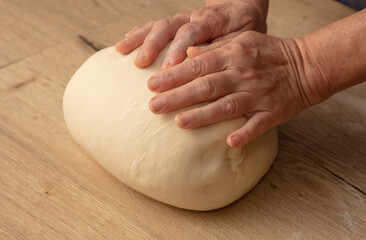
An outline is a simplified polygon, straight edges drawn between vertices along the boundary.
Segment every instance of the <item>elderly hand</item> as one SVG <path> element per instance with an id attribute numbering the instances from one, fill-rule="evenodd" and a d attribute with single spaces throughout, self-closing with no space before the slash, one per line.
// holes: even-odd
<path id="1" fill-rule="evenodd" d="M 169 19 L 163 19 L 140 26 L 134 27 L 130 32 L 126 34 L 124 39 L 116 44 L 117 51 L 126 54 L 142 45 L 135 60 L 135 65 L 142 68 L 150 65 L 156 58 L 159 53 L 168 43 L 172 38 L 173 40 L 163 62 L 161 68 L 165 69 L 175 65 L 181 62 L 185 59 L 188 47 L 214 40 L 218 41 L 232 38 L 241 33 L 248 30 L 253 30 L 266 32 L 266 18 L 268 7 L 268 0 L 207 0 L 207 7 L 180 13 Z"/>
<path id="2" fill-rule="evenodd" d="M 212 102 L 207 105 L 178 114 L 175 119 L 178 126 L 187 129 L 195 128 L 225 120 L 245 116 L 249 119 L 243 127 L 230 134 L 227 139 L 228 146 L 239 147 L 244 145 L 272 127 L 292 118 L 304 108 L 319 100 L 311 96 L 305 73 L 301 70 L 301 55 L 294 39 L 282 39 L 269 36 L 253 31 L 247 31 L 232 39 L 217 42 L 210 45 L 199 47 L 190 47 L 187 54 L 192 58 L 176 66 L 153 75 L 148 81 L 149 89 L 159 93 L 151 99 L 149 106 L 153 113 L 165 113 L 201 102 Z"/>

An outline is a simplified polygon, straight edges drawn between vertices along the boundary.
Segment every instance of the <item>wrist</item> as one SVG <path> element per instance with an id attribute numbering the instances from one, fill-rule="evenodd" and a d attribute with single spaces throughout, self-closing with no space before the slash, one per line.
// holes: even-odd
<path id="1" fill-rule="evenodd" d="M 304 94 L 306 97 L 306 102 L 305 106 L 309 107 L 323 101 L 335 93 L 332 88 L 331 82 L 329 81 L 329 77 L 326 70 L 326 66 L 322 63 L 320 58 L 317 57 L 311 42 L 306 36 L 302 36 L 293 39 L 297 49 L 298 54 L 296 62 L 296 65 L 301 77 L 300 81 L 303 89 Z"/>
<path id="2" fill-rule="evenodd" d="M 303 54 L 300 49 L 298 40 L 289 38 L 287 39 L 281 38 L 277 38 L 277 46 L 286 60 L 280 63 L 285 69 L 284 77 L 287 79 L 287 83 L 294 100 L 298 103 L 296 104 L 303 109 L 315 104 L 316 101 L 310 91 L 311 87 L 309 85 L 310 81 L 308 75 L 305 70 L 304 65 Z"/>
<path id="3" fill-rule="evenodd" d="M 364 45 L 366 38 L 366 9 L 357 13 L 351 15 L 314 32 L 308 34 L 294 39 L 301 55 L 301 62 L 298 67 L 304 72 L 304 81 L 303 85 L 305 90 L 309 97 L 310 106 L 322 101 L 334 94 L 347 88 L 360 83 L 366 79 L 366 49 Z"/>

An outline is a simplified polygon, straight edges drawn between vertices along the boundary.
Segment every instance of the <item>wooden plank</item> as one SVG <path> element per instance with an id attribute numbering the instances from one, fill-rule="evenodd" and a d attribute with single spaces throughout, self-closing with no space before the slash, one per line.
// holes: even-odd
<path id="1" fill-rule="evenodd" d="M 133 27 L 138 25 L 142 25 L 152 20 L 156 20 L 164 18 L 170 18 L 175 14 L 181 11 L 202 7 L 202 3 L 199 1 L 187 1 L 182 5 L 178 5 L 173 2 L 169 4 L 165 4 L 164 7 L 159 5 L 131 13 L 120 18 L 116 20 L 95 29 L 91 31 L 83 33 L 83 37 L 89 42 L 93 45 L 100 49 L 109 46 L 114 45 L 118 41 L 123 38 L 126 33 L 130 31 Z"/>
<path id="2" fill-rule="evenodd" d="M 74 1 L 44 1 L 40 0 L 32 1 L 10 1 L 2 0 L 0 3 L 0 25 L 1 35 L 0 42 L 1 50 L 0 66 L 19 59 L 53 45 L 72 36 L 78 32 L 98 26 L 107 22 L 127 11 L 137 7 L 132 4 L 126 4 L 126 10 L 121 6 L 115 3 L 118 1 L 107 1 L 102 5 L 97 2 L 87 1 L 79 1 L 78 4 L 73 4 Z"/>
<path id="3" fill-rule="evenodd" d="M 338 93 L 325 102 L 309 109 L 305 111 L 292 121 L 281 128 L 284 133 L 293 140 L 291 144 L 293 148 L 300 149 L 316 164 L 319 165 L 329 172 L 348 184 L 364 196 L 366 195 L 366 178 L 365 174 L 366 170 L 366 127 L 365 123 L 366 113 L 366 98 L 360 94 L 360 90 L 366 92 L 366 82 L 348 90 Z"/>
<path id="4" fill-rule="evenodd" d="M 274 1 L 270 1 L 269 12 L 267 20 L 268 26 L 268 34 L 280 37 L 297 37 L 316 30 L 342 18 L 343 18 L 355 12 L 351 9 L 336 1 L 332 0 L 319 1 L 317 0 L 298 0 L 294 1 L 284 0 L 278 0 Z"/>
<path id="5" fill-rule="evenodd" d="M 285 239 L 359 239 L 366 234 L 366 218 L 365 195 L 358 190 L 365 190 L 365 144 L 365 83 L 338 94 L 322 104 L 303 112 L 299 117 L 280 127 L 280 146 L 278 158 L 268 173 L 262 180 L 247 196 L 224 208 L 208 212 L 197 212 L 178 209 L 158 202 L 142 195 L 127 187 L 105 171 L 75 144 L 68 133 L 62 116 L 62 95 L 68 80 L 80 64 L 95 51 L 80 38 L 74 36 L 70 40 L 0 69 L 0 167 L 0 238 L 61 239 L 109 238 L 152 239 Z M 132 25 L 141 24 L 152 18 L 171 15 L 197 3 L 177 3 L 172 3 L 126 14 L 87 33 L 75 31 L 97 46 L 108 46 L 117 41 Z M 274 29 L 274 33 L 280 35 L 293 34 L 297 23 L 288 29 Z M 299 3 L 298 8 L 303 9 L 304 1 L 293 1 Z M 272 20 L 280 22 L 280 15 Z M 334 17 L 331 9 L 327 14 Z M 289 16 L 281 16 L 289 21 Z M 283 3 L 292 1 L 278 0 Z M 317 2 L 313 0 L 308 4 Z"/>
<path id="6" fill-rule="evenodd" d="M 93 0 L 75 1 L 71 0 L 59 1 L 54 1 L 34 0 L 30 1 L 16 0 L 12 1 L 0 0 L 0 67 L 5 66 L 13 62 L 55 45 L 76 35 L 90 30 L 96 27 L 101 26 L 120 17 L 132 12 L 163 5 L 181 7 L 193 2 L 194 1 L 183 1 L 183 3 L 178 3 L 176 1 L 162 0 L 152 0 L 148 1 L 140 0 Z M 202 5 L 203 1 L 196 1 Z"/>

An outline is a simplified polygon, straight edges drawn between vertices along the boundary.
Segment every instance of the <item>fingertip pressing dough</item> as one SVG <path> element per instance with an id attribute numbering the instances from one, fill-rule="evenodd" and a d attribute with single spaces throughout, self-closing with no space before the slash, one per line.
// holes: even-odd
<path id="1" fill-rule="evenodd" d="M 196 210 L 210 210 L 222 207 L 231 203 L 247 193 L 261 178 L 269 168 L 277 153 L 277 131 L 275 127 L 242 148 L 229 148 L 225 141 L 228 134 L 242 126 L 248 120 L 243 117 L 192 130 L 183 130 L 176 126 L 174 119 L 176 114 L 187 109 L 183 109 L 167 114 L 157 115 L 150 112 L 148 105 L 149 99 L 155 94 L 147 89 L 147 79 L 158 71 L 164 54 L 162 52 L 152 66 L 142 69 L 135 67 L 133 63 L 137 50 L 125 56 L 117 52 L 114 47 L 109 47 L 94 54 L 79 68 L 70 81 L 65 91 L 63 101 L 64 115 L 67 126 L 74 140 L 91 156 L 109 172 L 130 187 L 156 200 L 181 208 Z"/>

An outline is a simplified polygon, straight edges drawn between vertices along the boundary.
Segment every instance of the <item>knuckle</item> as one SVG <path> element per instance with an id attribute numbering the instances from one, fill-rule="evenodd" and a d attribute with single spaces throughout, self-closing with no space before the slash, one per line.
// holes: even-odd
<path id="1" fill-rule="evenodd" d="M 195 117 L 197 120 L 199 126 L 205 125 L 205 123 L 211 121 L 211 115 L 210 110 L 203 108 L 198 108 L 196 112 Z"/>
<path id="2" fill-rule="evenodd" d="M 254 120 L 254 124 L 257 129 L 261 132 L 265 130 L 266 130 L 266 128 L 267 124 L 265 120 L 261 118 L 255 118 Z"/>
<path id="3" fill-rule="evenodd" d="M 236 116 L 238 112 L 238 106 L 237 102 L 233 99 L 231 98 L 229 98 L 224 101 L 222 101 L 221 105 L 223 113 L 225 114 L 226 118 L 229 118 L 233 116 Z"/>
<path id="4" fill-rule="evenodd" d="M 257 43 L 262 41 L 261 39 L 263 34 L 252 30 L 250 30 L 243 32 L 240 36 L 240 40 L 242 44 L 248 48 L 248 47 L 251 48 L 255 47 Z"/>
<path id="5" fill-rule="evenodd" d="M 179 33 L 184 35 L 189 34 L 189 35 L 193 35 L 199 32 L 200 32 L 200 28 L 198 24 L 188 23 L 184 25 L 179 29 Z"/>
<path id="6" fill-rule="evenodd" d="M 170 21 L 167 19 L 161 19 L 157 21 L 156 21 L 154 25 L 155 27 L 160 28 L 170 28 Z"/>
<path id="7" fill-rule="evenodd" d="M 214 18 L 220 14 L 220 13 L 217 8 L 213 7 L 203 7 L 205 8 L 200 8 L 195 10 L 192 14 L 196 19 L 207 20 L 209 18 Z"/>
<path id="8" fill-rule="evenodd" d="M 243 66 L 243 57 L 245 60 L 246 56 L 247 56 L 245 47 L 241 44 L 241 43 L 234 41 L 224 46 L 223 51 L 224 49 L 224 54 L 226 55 L 228 60 L 234 65 L 241 66 Z"/>
<path id="9" fill-rule="evenodd" d="M 247 30 L 249 31 L 245 31 L 243 34 L 243 37 L 249 40 L 254 40 L 260 35 L 262 34 L 260 33 L 259 33 L 253 30 Z"/>
<path id="10" fill-rule="evenodd" d="M 149 27 L 154 25 L 155 23 L 155 21 L 150 21 L 148 22 L 144 25 L 140 25 L 142 26 Z"/>
<path id="11" fill-rule="evenodd" d="M 162 76 L 160 82 L 161 80 L 160 84 L 166 86 L 175 85 L 174 80 L 174 75 L 172 71 L 166 71 L 162 73 Z"/>
<path id="12" fill-rule="evenodd" d="M 201 30 L 205 30 L 215 36 L 221 35 L 223 30 L 223 27 L 227 26 L 228 20 L 229 19 L 216 8 L 212 7 L 205 7 L 207 8 L 199 9 L 192 14 L 191 19 L 194 22 L 198 22 L 202 24 L 201 29 Z"/>
<path id="13" fill-rule="evenodd" d="M 205 20 L 206 21 L 211 21 L 216 22 L 218 19 L 219 13 L 216 9 L 212 8 L 207 8 L 202 12 L 201 17 L 201 18 Z"/>
<path id="14" fill-rule="evenodd" d="M 187 11 L 183 11 L 178 13 L 173 16 L 175 18 L 181 18 L 186 16 L 190 14 L 191 14 L 192 10 L 185 10 Z"/>
<path id="15" fill-rule="evenodd" d="M 229 46 L 230 53 L 231 52 L 235 54 L 236 52 L 236 55 L 239 51 L 241 53 L 245 53 L 246 49 L 243 45 L 243 44 L 236 41 L 232 42 Z"/>
<path id="16" fill-rule="evenodd" d="M 205 65 L 203 61 L 194 58 L 187 61 L 187 70 L 195 75 L 201 76 L 205 69 Z"/>
<path id="17" fill-rule="evenodd" d="M 184 95 L 182 93 L 176 92 L 172 94 L 170 98 L 171 100 L 172 105 L 176 105 L 174 106 L 180 105 L 182 104 L 184 99 Z"/>
<path id="18" fill-rule="evenodd" d="M 150 32 L 146 38 L 147 42 L 148 40 L 148 45 L 151 45 L 155 47 L 155 48 L 158 46 L 156 46 L 159 40 L 158 41 L 159 37 L 159 34 L 157 34 L 154 32 Z"/>
<path id="19" fill-rule="evenodd" d="M 254 68 L 247 68 L 246 77 L 249 80 L 257 80 L 261 79 L 261 72 Z"/>
<path id="20" fill-rule="evenodd" d="M 259 59 L 260 51 L 261 50 L 256 47 L 254 42 L 243 41 L 237 42 L 239 41 L 234 41 L 229 44 L 228 43 L 227 51 L 229 55 L 231 60 L 242 65 L 241 62 L 243 61 L 243 57 L 245 60 L 245 65 L 250 66 L 254 67 L 259 65 L 257 64 L 260 64 Z M 240 60 L 240 62 L 236 61 Z"/>
<path id="21" fill-rule="evenodd" d="M 207 79 L 203 80 L 198 80 L 198 85 L 197 87 L 199 91 L 199 93 L 206 97 L 210 98 L 214 97 L 217 91 L 215 82 L 211 79 Z"/>
<path id="22" fill-rule="evenodd" d="M 199 8 L 195 10 L 194 10 L 191 15 L 191 19 L 192 21 L 196 21 L 203 18 L 202 17 L 202 16 L 205 10 L 205 8 Z"/>

